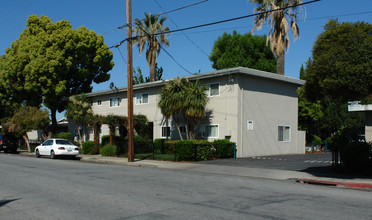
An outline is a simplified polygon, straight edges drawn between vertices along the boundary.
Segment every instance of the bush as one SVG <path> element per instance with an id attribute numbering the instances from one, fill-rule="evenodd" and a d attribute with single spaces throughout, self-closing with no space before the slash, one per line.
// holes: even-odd
<path id="1" fill-rule="evenodd" d="M 192 160 L 199 161 L 203 160 L 203 161 L 211 159 L 213 154 L 212 153 L 212 146 L 211 142 L 204 140 L 180 140 L 182 141 L 177 141 L 175 146 L 176 148 L 176 152 L 178 160 Z"/>
<path id="2" fill-rule="evenodd" d="M 180 140 L 175 143 L 175 148 L 177 153 L 176 157 L 177 155 L 178 160 L 192 160 L 195 158 L 194 143 L 193 141 L 189 140 Z"/>
<path id="3" fill-rule="evenodd" d="M 165 140 L 166 139 L 155 139 L 153 143 L 154 147 L 154 153 L 157 154 L 164 154 L 164 149 L 163 144 Z"/>
<path id="4" fill-rule="evenodd" d="M 315 146 L 323 144 L 322 143 L 322 141 L 320 137 L 315 135 L 313 137 L 313 142 Z"/>
<path id="5" fill-rule="evenodd" d="M 148 141 L 144 140 L 145 139 L 140 136 L 134 136 L 133 139 L 134 148 L 135 154 L 152 153 L 153 151 L 152 147 L 152 143 Z"/>
<path id="6" fill-rule="evenodd" d="M 369 166 L 371 162 L 372 152 L 372 145 L 371 143 L 361 142 L 354 142 L 347 144 L 341 148 L 341 161 L 342 161 L 345 168 L 349 168 L 353 169 L 356 168 L 360 169 L 361 168 L 365 168 Z"/>
<path id="7" fill-rule="evenodd" d="M 215 140 L 212 144 L 216 151 L 215 153 L 215 157 L 218 158 L 232 158 L 234 154 L 234 147 L 235 143 L 228 141 L 230 140 L 223 139 L 225 140 Z"/>
<path id="8" fill-rule="evenodd" d="M 83 143 L 82 146 L 82 153 L 85 154 L 93 154 L 94 146 L 94 142 L 92 141 L 87 141 Z"/>
<path id="9" fill-rule="evenodd" d="M 69 132 L 61 132 L 56 134 L 52 137 L 57 138 L 66 139 L 70 141 L 71 142 L 73 142 L 72 134 Z"/>
<path id="10" fill-rule="evenodd" d="M 106 144 L 108 145 L 104 145 L 100 150 L 100 154 L 103 156 L 116 156 L 116 146 L 114 145 Z"/>
<path id="11" fill-rule="evenodd" d="M 177 141 L 175 140 L 164 140 L 163 145 L 163 152 L 161 153 L 170 154 L 175 154 L 176 152 L 176 148 L 175 148 Z"/>

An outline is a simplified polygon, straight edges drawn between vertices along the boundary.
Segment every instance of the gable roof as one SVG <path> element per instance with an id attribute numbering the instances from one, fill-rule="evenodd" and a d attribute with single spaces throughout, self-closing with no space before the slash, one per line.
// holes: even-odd
<path id="1" fill-rule="evenodd" d="M 218 70 L 210 72 L 181 77 L 190 80 L 204 79 L 222 76 L 226 75 L 239 74 L 264 78 L 270 80 L 280 81 L 296 85 L 301 86 L 305 84 L 305 80 L 302 80 L 273 73 L 258 70 L 244 67 L 237 67 L 233 68 L 226 69 Z M 133 85 L 133 90 L 162 86 L 169 81 L 174 79 L 173 77 L 172 79 L 162 80 L 151 82 Z M 113 93 L 126 92 L 128 87 L 122 87 L 114 90 L 108 89 L 110 90 L 106 90 L 95 92 L 85 94 L 89 97 L 103 95 L 108 95 Z"/>

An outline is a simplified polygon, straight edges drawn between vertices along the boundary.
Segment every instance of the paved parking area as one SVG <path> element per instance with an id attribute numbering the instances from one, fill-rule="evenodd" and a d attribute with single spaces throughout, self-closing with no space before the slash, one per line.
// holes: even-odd
<path id="1" fill-rule="evenodd" d="M 253 168 L 276 169 L 283 170 L 315 172 L 320 172 L 329 171 L 332 167 L 332 156 L 331 152 L 326 154 L 314 154 L 292 155 L 285 155 L 265 156 L 234 159 L 228 159 L 208 161 L 202 163 L 217 165 L 232 166 L 246 167 Z"/>

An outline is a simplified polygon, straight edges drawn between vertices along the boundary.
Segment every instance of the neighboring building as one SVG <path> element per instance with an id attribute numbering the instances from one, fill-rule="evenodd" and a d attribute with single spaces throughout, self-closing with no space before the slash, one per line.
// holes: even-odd
<path id="1" fill-rule="evenodd" d="M 42 131 L 40 130 L 32 130 L 34 131 L 27 132 L 28 138 L 29 138 L 29 142 L 35 144 L 39 144 L 43 142 L 44 141 L 42 135 Z M 69 123 L 67 119 L 65 118 L 63 118 L 57 121 L 57 129 L 56 133 L 63 132 L 68 132 L 68 125 Z"/>
<path id="2" fill-rule="evenodd" d="M 209 99 L 207 109 L 211 110 L 211 115 L 203 120 L 196 137 L 210 140 L 219 139 L 229 139 L 237 144 L 237 157 L 244 157 L 283 154 L 305 154 L 305 133 L 298 130 L 298 104 L 297 89 L 306 81 L 247 68 L 238 67 L 184 77 L 191 81 L 199 79 L 203 84 L 208 86 L 207 92 Z M 160 110 L 157 106 L 161 89 L 169 80 L 162 80 L 133 86 L 134 102 L 134 114 L 141 114 L 146 115 L 149 121 L 153 123 L 153 138 L 171 138 L 175 139 L 179 137 L 174 125 L 163 117 Z M 127 115 L 127 88 L 121 88 L 114 90 L 100 91 L 86 94 L 91 100 L 94 114 L 105 115 L 111 114 L 120 115 Z M 85 140 L 93 140 L 93 132 L 86 132 Z M 109 133 L 107 126 L 102 126 L 101 135 Z M 76 127 L 69 126 L 70 133 L 75 132 Z"/>
<path id="3" fill-rule="evenodd" d="M 365 112 L 366 116 L 365 127 L 365 138 L 366 142 L 372 142 L 372 104 L 364 105 L 360 104 L 360 101 L 349 102 L 348 109 L 349 112 L 355 112 L 353 111 L 360 112 Z"/>

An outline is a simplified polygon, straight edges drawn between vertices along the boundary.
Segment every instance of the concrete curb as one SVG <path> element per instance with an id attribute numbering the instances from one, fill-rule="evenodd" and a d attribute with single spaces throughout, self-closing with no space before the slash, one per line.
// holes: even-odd
<path id="1" fill-rule="evenodd" d="M 333 181 L 325 180 L 304 179 L 303 179 L 299 179 L 296 181 L 303 183 L 313 184 L 322 185 L 333 186 L 342 187 L 353 188 L 372 189 L 372 184 L 366 183 L 348 182 Z"/>

